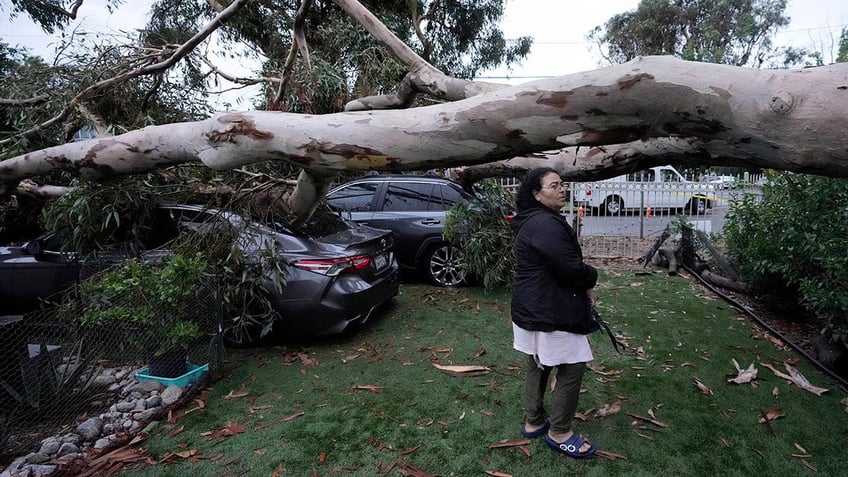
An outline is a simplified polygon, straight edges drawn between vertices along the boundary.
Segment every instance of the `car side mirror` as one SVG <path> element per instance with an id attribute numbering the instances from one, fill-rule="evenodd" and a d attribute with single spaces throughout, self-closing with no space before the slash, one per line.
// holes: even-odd
<path id="1" fill-rule="evenodd" d="M 23 244 L 22 249 L 29 255 L 37 256 L 43 254 L 44 251 L 42 242 L 39 240 L 33 240 Z"/>

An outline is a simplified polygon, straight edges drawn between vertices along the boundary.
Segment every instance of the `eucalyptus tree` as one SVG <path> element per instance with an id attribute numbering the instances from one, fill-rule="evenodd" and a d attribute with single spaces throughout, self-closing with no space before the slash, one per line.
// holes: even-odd
<path id="1" fill-rule="evenodd" d="M 775 63 L 777 57 L 793 61 L 814 59 L 805 57 L 807 52 L 791 48 L 778 49 L 773 45 L 772 37 L 779 29 L 788 25 L 790 19 L 784 14 L 787 0 L 642 0 L 635 10 L 615 15 L 602 26 L 597 26 L 587 37 L 598 43 L 603 56 L 611 63 L 622 63 L 643 55 L 672 55 L 686 60 L 759 67 Z"/>
<path id="2" fill-rule="evenodd" d="M 140 173 L 190 161 L 217 170 L 228 170 L 263 161 L 286 163 L 301 170 L 295 187 L 287 199 L 289 210 L 299 221 L 308 216 L 338 173 L 346 171 L 387 170 L 417 170 L 491 163 L 507 160 L 506 166 L 520 169 L 544 160 L 572 179 L 613 176 L 623 169 L 677 161 L 681 163 L 768 167 L 840 177 L 848 177 L 848 134 L 841 125 L 848 119 L 845 81 L 848 65 L 838 64 L 800 70 L 769 71 L 680 60 L 669 57 L 643 57 L 621 65 L 509 87 L 450 76 L 420 55 L 427 53 L 393 32 L 390 15 L 386 24 L 356 0 L 334 0 L 334 4 L 377 40 L 386 55 L 392 55 L 406 72 L 393 91 L 387 86 L 346 103 L 344 112 L 320 115 L 264 111 L 223 111 L 201 121 L 149 126 L 110 138 L 100 138 L 28 152 L 0 161 L 0 182 L 7 196 L 24 180 L 58 170 L 93 178 Z M 243 10 L 265 5 L 260 1 L 234 0 L 181 44 L 163 44 L 156 62 L 122 74 L 128 78 L 158 73 L 184 60 L 214 31 L 237 20 Z M 309 7 L 294 12 L 294 42 L 286 45 L 293 56 L 306 63 L 313 57 L 308 53 Z M 369 88 L 358 89 L 363 69 L 358 66 L 339 76 L 352 93 L 367 94 Z M 425 107 L 412 107 L 423 95 L 435 103 Z"/>

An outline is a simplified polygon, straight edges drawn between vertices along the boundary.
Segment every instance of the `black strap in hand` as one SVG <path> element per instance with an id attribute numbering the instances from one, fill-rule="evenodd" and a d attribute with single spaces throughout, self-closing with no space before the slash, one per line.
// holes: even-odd
<path id="1" fill-rule="evenodd" d="M 602 332 L 608 335 L 613 346 L 615 350 L 618 354 L 622 354 L 621 348 L 626 347 L 626 344 L 619 342 L 615 335 L 611 331 L 608 325 L 601 317 L 595 307 L 593 303 L 590 308 L 591 310 L 592 316 L 599 326 Z"/>

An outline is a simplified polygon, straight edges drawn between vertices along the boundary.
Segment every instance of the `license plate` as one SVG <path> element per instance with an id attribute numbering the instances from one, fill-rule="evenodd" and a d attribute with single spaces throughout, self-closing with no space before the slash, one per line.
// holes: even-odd
<path id="1" fill-rule="evenodd" d="M 382 253 L 375 256 L 375 266 L 377 270 L 381 270 L 387 266 L 388 265 L 388 261 L 387 257 L 385 253 Z"/>

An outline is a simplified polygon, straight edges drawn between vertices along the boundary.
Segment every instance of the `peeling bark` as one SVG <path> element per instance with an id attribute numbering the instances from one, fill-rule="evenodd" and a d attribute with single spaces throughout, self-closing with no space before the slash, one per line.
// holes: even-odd
<path id="1" fill-rule="evenodd" d="M 701 165 L 742 165 L 848 178 L 848 63 L 798 70 L 763 71 L 730 66 L 681 61 L 670 57 L 644 57 L 622 65 L 524 84 L 477 95 L 461 101 L 405 110 L 349 112 L 317 116 L 267 111 L 225 112 L 199 122 L 152 126 L 114 137 L 71 143 L 22 155 L 0 162 L 0 182 L 8 187 L 22 180 L 59 169 L 90 177 L 137 173 L 184 162 L 200 162 L 219 171 L 265 160 L 282 160 L 302 167 L 312 174 L 325 177 L 344 170 L 400 171 L 465 166 L 508 160 L 513 164 L 550 160 L 550 156 L 537 154 L 569 147 L 556 155 L 561 164 L 571 164 L 569 179 L 611 177 L 625 168 L 643 167 L 685 158 Z"/>

